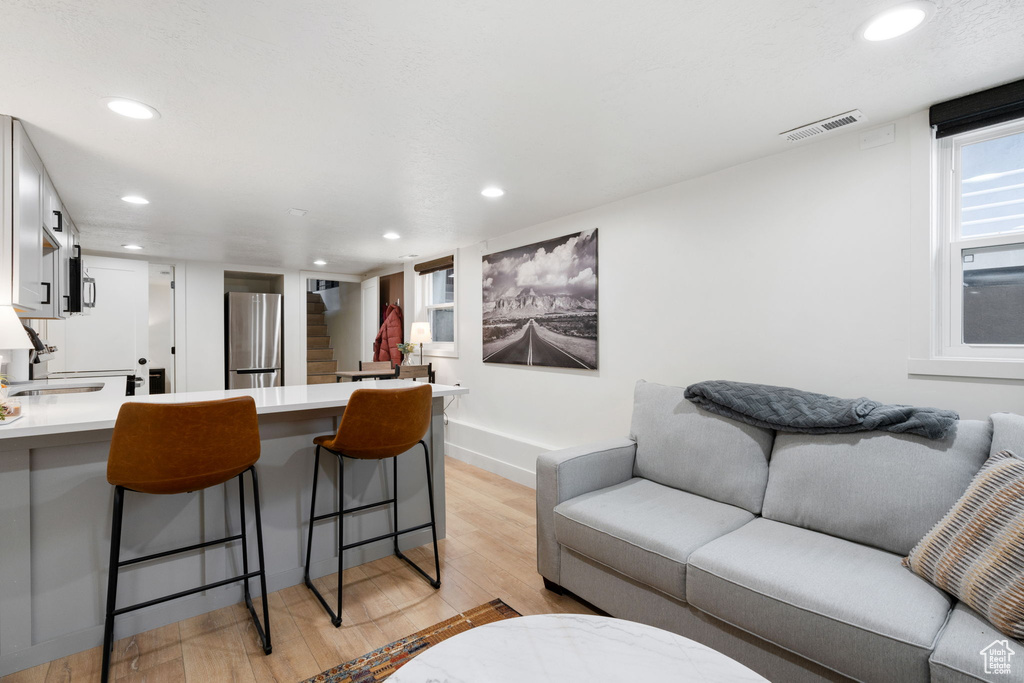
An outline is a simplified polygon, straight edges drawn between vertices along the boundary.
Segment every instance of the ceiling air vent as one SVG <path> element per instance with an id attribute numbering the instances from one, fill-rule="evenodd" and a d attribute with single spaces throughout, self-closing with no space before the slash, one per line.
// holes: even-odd
<path id="1" fill-rule="evenodd" d="M 834 116 L 778 134 L 790 142 L 796 142 L 862 121 L 866 117 L 858 110 L 854 110 Z"/>

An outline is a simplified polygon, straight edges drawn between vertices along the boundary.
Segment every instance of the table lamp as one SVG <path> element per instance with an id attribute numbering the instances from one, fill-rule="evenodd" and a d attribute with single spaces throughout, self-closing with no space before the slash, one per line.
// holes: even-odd
<path id="1" fill-rule="evenodd" d="M 0 305 L 0 350 L 12 350 L 33 349 L 34 347 L 25 331 L 22 321 L 18 317 L 12 305 Z M 2 369 L 3 356 L 0 356 L 0 369 Z"/>
<path id="2" fill-rule="evenodd" d="M 420 363 L 422 366 L 422 344 L 432 342 L 430 322 L 414 322 L 411 327 L 410 336 L 410 342 L 420 344 Z"/>

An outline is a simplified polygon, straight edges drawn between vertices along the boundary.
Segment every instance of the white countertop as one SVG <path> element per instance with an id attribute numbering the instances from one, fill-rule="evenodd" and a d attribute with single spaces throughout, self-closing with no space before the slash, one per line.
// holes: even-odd
<path id="1" fill-rule="evenodd" d="M 358 389 L 393 388 L 414 385 L 413 380 L 385 380 L 248 389 L 204 391 L 129 397 L 124 395 L 124 377 L 105 378 L 43 380 L 32 384 L 32 389 L 47 386 L 69 387 L 104 383 L 103 389 L 95 392 L 15 397 L 21 399 L 23 418 L 7 424 L 0 423 L 0 442 L 5 439 L 46 435 L 52 435 L 113 428 L 120 405 L 129 401 L 172 403 L 213 400 L 246 395 L 254 397 L 258 414 L 284 413 L 340 407 L 346 405 L 352 393 Z M 432 384 L 434 397 L 453 396 L 468 393 L 468 389 L 462 387 Z M 10 390 L 15 391 L 27 385 L 13 385 Z"/>

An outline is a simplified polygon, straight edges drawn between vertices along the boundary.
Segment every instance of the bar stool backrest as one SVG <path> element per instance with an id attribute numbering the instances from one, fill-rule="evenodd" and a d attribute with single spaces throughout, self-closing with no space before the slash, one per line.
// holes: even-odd
<path id="1" fill-rule="evenodd" d="M 220 400 L 169 404 L 129 402 L 121 406 L 115 425 L 108 459 L 107 478 L 110 483 L 136 491 L 155 494 L 172 494 L 198 490 L 225 482 L 240 474 L 257 462 L 260 456 L 260 437 L 255 403 L 252 397 L 242 396 Z"/>
<path id="2" fill-rule="evenodd" d="M 394 457 L 412 448 L 425 436 L 430 423 L 432 392 L 430 385 L 424 384 L 419 386 L 393 389 L 360 389 L 353 392 L 342 416 L 334 441 L 323 444 L 327 448 L 353 458 L 374 459 Z"/>

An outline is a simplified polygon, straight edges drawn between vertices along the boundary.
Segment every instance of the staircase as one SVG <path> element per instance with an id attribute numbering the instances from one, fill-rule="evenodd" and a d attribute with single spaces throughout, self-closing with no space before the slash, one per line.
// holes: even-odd
<path id="1" fill-rule="evenodd" d="M 336 381 L 337 362 L 333 356 L 333 350 L 325 319 L 326 308 L 319 294 L 308 292 L 307 297 L 307 384 L 332 383 Z"/>

